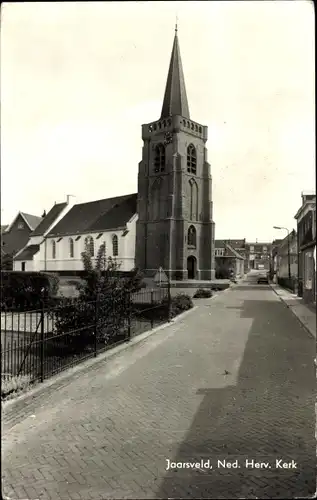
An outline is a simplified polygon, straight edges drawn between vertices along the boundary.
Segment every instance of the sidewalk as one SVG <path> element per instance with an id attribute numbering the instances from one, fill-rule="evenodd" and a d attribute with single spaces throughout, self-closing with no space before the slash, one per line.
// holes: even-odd
<path id="1" fill-rule="evenodd" d="M 303 302 L 303 299 L 276 284 L 269 284 L 274 291 L 279 297 L 281 301 L 285 303 L 286 305 L 298 319 L 304 328 L 316 339 L 316 312 L 313 305 L 308 305 Z"/>

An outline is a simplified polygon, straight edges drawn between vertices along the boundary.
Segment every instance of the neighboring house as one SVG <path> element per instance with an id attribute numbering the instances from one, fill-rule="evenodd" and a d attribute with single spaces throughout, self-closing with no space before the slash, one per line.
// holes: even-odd
<path id="1" fill-rule="evenodd" d="M 298 247 L 298 294 L 307 302 L 316 302 L 316 272 L 314 254 L 316 250 L 316 194 L 302 194 L 302 205 L 297 212 L 295 218 L 297 221 Z"/>
<path id="2" fill-rule="evenodd" d="M 243 239 L 230 239 L 225 241 L 240 255 L 240 256 L 244 258 L 244 273 L 245 275 L 248 271 L 247 265 L 248 263 L 246 256 L 247 256 L 246 247 L 246 240 L 245 238 Z"/>
<path id="3" fill-rule="evenodd" d="M 270 267 L 271 252 L 272 248 L 272 243 L 267 242 L 261 243 L 257 242 L 246 242 L 246 249 L 247 269 L 250 270 L 254 269 L 261 270 L 265 270 L 269 271 Z"/>
<path id="4" fill-rule="evenodd" d="M 13 266 L 14 270 L 31 271 L 41 271 L 45 270 L 45 262 L 41 261 L 40 250 L 40 245 L 45 243 L 45 237 L 47 234 L 54 226 L 66 213 L 69 208 L 69 201 L 66 202 L 55 204 L 48 213 L 47 216 L 44 211 L 44 217 L 33 232 L 31 233 L 27 243 L 15 256 Z"/>
<path id="5" fill-rule="evenodd" d="M 215 240 L 215 254 L 216 276 L 220 278 L 230 273 L 231 269 L 238 278 L 244 276 L 244 258 L 233 246 L 234 242 L 238 248 L 238 241 L 240 242 L 244 240 L 230 240 L 230 244 L 228 240 Z"/>
<path id="6" fill-rule="evenodd" d="M 13 257 L 27 244 L 30 235 L 36 228 L 42 220 L 43 218 L 22 212 L 19 212 L 12 222 L 1 234 L 1 264 L 2 268 L 11 269 L 13 268 Z"/>
<path id="7" fill-rule="evenodd" d="M 278 283 L 280 279 L 284 280 L 289 278 L 289 273 L 294 285 L 297 281 L 298 271 L 298 257 L 297 238 L 297 234 L 295 230 L 294 230 L 282 240 L 279 240 L 279 243 L 273 242 L 272 245 L 272 257 L 275 267 L 276 280 Z M 293 285 L 290 282 L 289 286 Z"/>
<path id="8" fill-rule="evenodd" d="M 84 270 L 81 255 L 87 249 L 92 257 L 96 257 L 101 244 L 106 243 L 106 258 L 113 257 L 120 266 L 120 271 L 131 271 L 135 266 L 135 251 L 137 211 L 137 193 L 123 196 L 74 205 L 47 234 L 40 246 L 39 259 L 43 270 L 57 272 L 61 275 L 70 276 L 75 272 Z"/>
<path id="9" fill-rule="evenodd" d="M 276 282 L 277 284 L 277 279 L 278 259 L 278 248 L 280 244 L 281 244 L 283 240 L 281 239 L 275 239 L 277 240 L 273 240 L 271 248 L 270 270 L 270 272 L 271 278 L 275 284 Z"/>

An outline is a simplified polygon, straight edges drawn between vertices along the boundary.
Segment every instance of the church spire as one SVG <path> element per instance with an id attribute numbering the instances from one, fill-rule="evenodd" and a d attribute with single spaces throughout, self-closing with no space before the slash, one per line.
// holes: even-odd
<path id="1" fill-rule="evenodd" d="M 175 29 L 175 34 L 169 69 L 166 86 L 162 109 L 161 118 L 165 118 L 174 115 L 180 115 L 186 118 L 190 118 L 183 71 L 179 46 L 178 37 L 178 27 L 176 22 Z"/>

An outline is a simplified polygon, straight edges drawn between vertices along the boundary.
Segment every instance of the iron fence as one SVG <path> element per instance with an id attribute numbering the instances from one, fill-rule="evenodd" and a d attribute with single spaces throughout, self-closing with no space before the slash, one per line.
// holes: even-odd
<path id="1" fill-rule="evenodd" d="M 12 310 L 6 310 L 1 313 L 1 370 L 2 378 L 9 378 L 14 376 L 25 375 L 29 377 L 31 382 L 36 381 L 41 381 L 86 359 L 95 356 L 99 353 L 129 340 L 133 337 L 170 320 L 170 291 L 162 288 L 153 290 L 144 290 L 134 293 L 113 290 L 109 296 L 92 301 L 84 301 L 80 299 L 68 299 L 60 304 L 50 307 L 43 302 L 40 309 L 30 311 Z"/>
<path id="2" fill-rule="evenodd" d="M 297 278 L 290 278 L 282 277 L 278 277 L 278 284 L 282 287 L 291 291 L 294 293 L 297 293 L 298 289 L 298 282 Z"/>

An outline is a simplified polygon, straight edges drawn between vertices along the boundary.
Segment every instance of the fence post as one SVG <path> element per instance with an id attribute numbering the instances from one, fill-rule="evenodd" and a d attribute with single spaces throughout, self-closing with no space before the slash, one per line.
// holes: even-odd
<path id="1" fill-rule="evenodd" d="M 40 336 L 41 340 L 40 347 L 41 347 L 40 352 L 40 359 L 41 367 L 40 374 L 41 382 L 45 381 L 44 380 L 44 358 L 45 354 L 44 349 L 44 341 L 45 343 L 44 334 L 44 326 L 45 316 L 44 301 L 42 298 L 41 303 L 41 313 L 40 317 L 41 325 Z"/>
<path id="2" fill-rule="evenodd" d="M 168 302 L 167 319 L 169 323 L 171 320 L 171 290 L 170 277 L 168 273 Z"/>
<path id="3" fill-rule="evenodd" d="M 130 291 L 129 290 L 126 294 L 127 299 L 128 303 L 126 305 L 128 312 L 127 319 L 128 317 L 128 327 L 127 336 L 127 340 L 130 340 L 131 338 L 131 317 L 132 313 L 131 300 L 131 295 L 132 295 Z"/>
<path id="4" fill-rule="evenodd" d="M 97 340 L 98 326 L 98 322 L 99 304 L 99 296 L 97 295 L 95 303 L 95 315 L 94 334 L 94 357 L 98 356 L 97 355 Z"/>
<path id="5" fill-rule="evenodd" d="M 153 297 L 153 293 L 154 293 L 152 289 L 150 293 L 151 293 L 151 328 L 152 330 L 154 325 L 153 314 L 153 304 L 154 302 Z"/>

